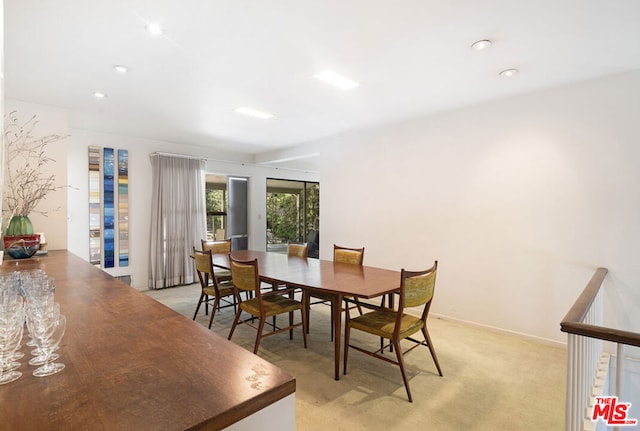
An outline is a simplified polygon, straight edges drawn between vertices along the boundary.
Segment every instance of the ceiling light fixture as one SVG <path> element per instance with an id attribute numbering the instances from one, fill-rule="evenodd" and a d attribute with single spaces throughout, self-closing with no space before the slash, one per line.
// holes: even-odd
<path id="1" fill-rule="evenodd" d="M 94 95 L 95 98 L 99 99 L 103 99 L 107 97 L 108 96 L 104 93 L 96 91 L 93 95 Z"/>
<path id="2" fill-rule="evenodd" d="M 499 74 L 502 77 L 509 78 L 514 76 L 518 73 L 518 69 L 512 68 L 508 69 L 506 69 L 501 71 Z"/>
<path id="3" fill-rule="evenodd" d="M 272 114 L 256 110 L 251 108 L 244 107 L 240 107 L 235 109 L 235 112 L 238 113 L 262 119 L 268 119 L 273 117 L 273 115 Z"/>
<path id="4" fill-rule="evenodd" d="M 149 33 L 154 36 L 159 36 L 163 34 L 164 30 L 159 24 L 155 23 L 151 23 L 147 24 L 146 28 Z"/>
<path id="5" fill-rule="evenodd" d="M 488 39 L 482 39 L 484 40 L 479 40 L 475 42 L 471 45 L 471 48 L 477 51 L 481 51 L 484 50 L 488 48 L 492 45 L 492 41 Z"/>
<path id="6" fill-rule="evenodd" d="M 129 70 L 129 68 L 125 66 L 121 65 L 114 65 L 113 67 L 116 72 L 121 73 L 123 74 L 128 72 Z"/>
<path id="7" fill-rule="evenodd" d="M 315 78 L 334 86 L 343 90 L 349 90 L 358 87 L 360 84 L 335 72 L 331 70 L 327 70 L 318 74 L 314 75 Z"/>

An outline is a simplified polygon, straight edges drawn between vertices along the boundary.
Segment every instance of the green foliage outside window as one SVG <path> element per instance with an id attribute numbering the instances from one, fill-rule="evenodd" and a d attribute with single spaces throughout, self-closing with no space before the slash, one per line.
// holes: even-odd
<path id="1" fill-rule="evenodd" d="M 267 191 L 267 220 L 268 242 L 272 244 L 285 243 L 289 241 L 297 241 L 306 242 L 309 231 L 318 230 L 319 226 L 319 183 L 306 183 L 306 188 L 296 193 L 277 192 Z"/>
<path id="2" fill-rule="evenodd" d="M 207 189 L 206 194 L 207 228 L 207 230 L 212 236 L 216 231 L 218 229 L 225 229 L 226 205 L 225 190 Z"/>
<path id="3" fill-rule="evenodd" d="M 306 192 L 306 224 L 307 232 L 311 230 L 319 230 L 319 203 L 320 199 L 319 194 L 320 187 L 318 183 L 312 183 L 307 185 Z"/>
<path id="4" fill-rule="evenodd" d="M 268 223 L 267 228 L 270 232 L 272 236 L 272 242 L 275 243 L 285 242 L 289 240 L 297 241 L 299 237 L 298 208 L 298 195 L 283 193 L 267 193 L 267 201 Z"/>

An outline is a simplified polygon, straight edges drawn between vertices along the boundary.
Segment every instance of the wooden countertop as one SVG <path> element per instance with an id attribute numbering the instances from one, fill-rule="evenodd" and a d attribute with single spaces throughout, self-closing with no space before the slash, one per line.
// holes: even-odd
<path id="1" fill-rule="evenodd" d="M 154 430 L 217 429 L 226 427 L 295 392 L 295 380 L 291 375 L 119 281 L 67 251 L 52 251 L 46 256 L 23 260 L 4 260 L 0 272 L 41 268 L 57 280 L 55 297 L 67 319 L 67 329 L 62 342 L 59 361 L 67 367 L 56 375 L 40 378 L 30 375 L 35 367 L 27 364 L 30 354 L 23 337 L 22 377 L 14 382 L 0 386 L 0 429 L 29 429 Z"/>

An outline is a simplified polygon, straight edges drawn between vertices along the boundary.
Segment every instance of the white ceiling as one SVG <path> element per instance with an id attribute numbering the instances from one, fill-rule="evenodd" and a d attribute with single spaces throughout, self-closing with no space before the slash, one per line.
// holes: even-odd
<path id="1" fill-rule="evenodd" d="M 255 154 L 311 141 L 353 129 L 398 121 L 582 80 L 640 68 L 640 0 L 394 0 L 4 0 L 5 93 L 8 98 L 69 109 L 71 127 L 116 133 L 186 144 L 215 146 L 222 149 Z M 345 92 L 313 79 L 314 74 L 330 68 L 360 82 L 360 88 Z M 274 117 L 264 121 L 233 112 L 241 105 L 273 113 Z M 472 42 L 486 37 L 495 42 L 491 48 L 480 52 L 469 49 Z M 151 37 L 144 28 L 150 22 L 159 22 L 166 30 L 164 36 Z M 499 78 L 499 71 L 513 66 L 521 71 L 514 79 Z M 112 67 L 118 63 L 132 68 L 127 75 L 116 74 Z M 103 101 L 92 97 L 96 90 L 109 94 Z"/>

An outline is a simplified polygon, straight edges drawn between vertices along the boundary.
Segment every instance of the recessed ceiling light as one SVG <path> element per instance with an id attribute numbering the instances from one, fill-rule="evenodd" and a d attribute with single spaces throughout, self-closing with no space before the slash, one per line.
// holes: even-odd
<path id="1" fill-rule="evenodd" d="M 512 68 L 508 69 L 506 69 L 500 72 L 499 75 L 503 77 L 509 78 L 514 76 L 518 73 L 518 69 Z"/>
<path id="2" fill-rule="evenodd" d="M 251 108 L 244 107 L 240 107 L 235 109 L 235 112 L 238 113 L 258 118 L 263 119 L 268 119 L 273 117 L 273 115 L 272 114 L 256 110 Z"/>
<path id="3" fill-rule="evenodd" d="M 314 75 L 315 78 L 334 86 L 343 90 L 349 90 L 358 87 L 360 84 L 335 72 L 331 70 L 327 70 L 318 74 Z"/>
<path id="4" fill-rule="evenodd" d="M 492 45 L 492 41 L 488 39 L 483 39 L 485 40 L 479 40 L 475 42 L 471 45 L 471 48 L 475 50 L 480 51 L 488 48 Z"/>
<path id="5" fill-rule="evenodd" d="M 149 23 L 146 27 L 147 30 L 151 35 L 156 36 L 162 35 L 164 32 L 164 30 L 159 24 L 155 23 Z"/>
<path id="6" fill-rule="evenodd" d="M 129 70 L 129 68 L 125 66 L 121 65 L 114 65 L 113 67 L 116 72 L 121 73 L 123 74 L 128 72 Z"/>
<path id="7" fill-rule="evenodd" d="M 107 97 L 108 96 L 104 93 L 96 91 L 93 95 L 94 95 L 95 98 L 99 99 L 103 99 Z"/>

